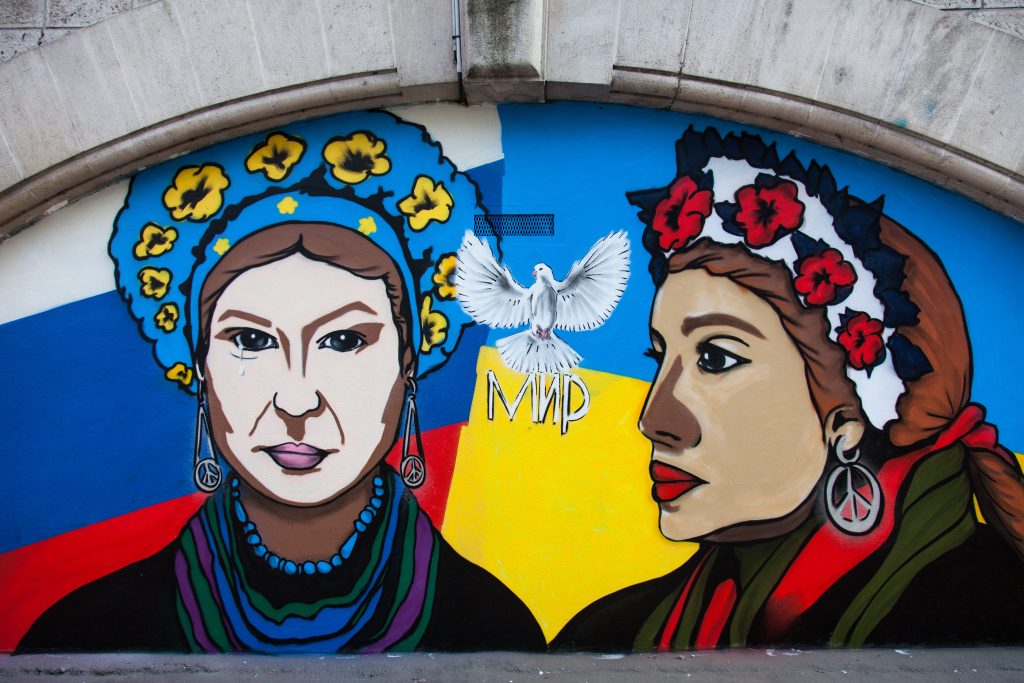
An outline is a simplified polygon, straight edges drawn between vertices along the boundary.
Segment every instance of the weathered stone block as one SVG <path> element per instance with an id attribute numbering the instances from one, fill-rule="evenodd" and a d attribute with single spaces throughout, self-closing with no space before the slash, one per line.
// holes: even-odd
<path id="1" fill-rule="evenodd" d="M 219 0 L 213 3 L 206 0 L 164 0 L 174 5 L 185 38 L 203 104 L 214 104 L 265 90 L 253 26 L 245 0 Z"/>
<path id="2" fill-rule="evenodd" d="M 906 37 L 902 32 L 890 30 L 894 26 L 912 26 L 921 12 L 927 11 L 910 2 L 892 2 L 888 0 L 844 0 L 837 11 L 838 30 L 834 32 L 830 50 L 821 75 L 821 80 L 815 100 L 857 111 L 879 118 L 883 117 L 886 92 L 890 91 L 895 81 L 907 47 Z"/>
<path id="3" fill-rule="evenodd" d="M 447 0 L 390 0 L 390 11 L 394 57 L 394 64 L 403 87 L 457 82 L 452 35 L 453 25 L 451 2 Z"/>
<path id="4" fill-rule="evenodd" d="M 842 29 L 838 21 L 839 0 L 763 0 L 759 4 L 758 31 L 753 40 L 733 45 L 734 49 L 746 55 L 750 63 L 749 82 L 761 88 L 812 98 L 817 93 L 822 71 L 832 38 L 837 31 Z M 719 2 L 720 12 L 725 10 Z"/>
<path id="5" fill-rule="evenodd" d="M 0 61 L 4 61 L 36 47 L 41 43 L 43 31 L 35 29 L 0 29 Z"/>
<path id="6" fill-rule="evenodd" d="M 141 125 L 145 126 L 199 108 L 202 104 L 183 33 L 172 7 L 166 2 L 158 2 L 138 9 L 112 17 L 106 23 L 116 46 L 129 91 L 139 112 Z"/>
<path id="7" fill-rule="evenodd" d="M 556 82 L 598 84 L 606 85 L 610 83 L 616 36 L 618 0 L 549 0 L 546 26 L 547 36 L 547 50 L 544 76 L 546 80 Z"/>
<path id="8" fill-rule="evenodd" d="M 140 121 L 126 83 L 112 38 L 105 25 L 96 25 L 77 31 L 67 38 L 42 47 L 42 53 L 50 68 L 83 148 L 87 149 L 112 139 L 131 133 L 139 126 Z"/>
<path id="9" fill-rule="evenodd" d="M 964 13 L 966 17 L 978 23 L 1012 35 L 1020 39 L 1024 39 L 1024 8 L 1020 9 L 971 11 Z"/>
<path id="10" fill-rule="evenodd" d="M 1024 70 L 1024 42 L 1006 34 L 996 33 L 976 72 L 970 89 L 964 92 L 958 118 L 947 140 L 950 144 L 1008 169 L 1014 168 L 1019 162 L 1024 143 Z M 1016 64 L 1019 68 L 1006 68 Z"/>
<path id="11" fill-rule="evenodd" d="M 325 78 L 330 75 L 324 29 L 315 5 L 311 3 L 283 3 L 278 0 L 252 0 L 249 4 L 264 75 L 266 88 L 271 89 Z"/>
<path id="12" fill-rule="evenodd" d="M 7 62 L 0 71 L 0 92 L 5 93 L 0 99 L 0 119 L 3 123 L 4 136 L 26 177 L 59 163 L 76 154 L 82 149 L 55 82 L 40 51 L 31 50 Z M 30 83 L 31 87 L 23 87 Z"/>
<path id="13" fill-rule="evenodd" d="M 0 187 L 8 187 L 21 180 L 23 176 L 15 158 L 2 133 L 2 127 L 0 127 Z"/>
<path id="14" fill-rule="evenodd" d="M 42 27 L 44 23 L 44 0 L 3 0 L 0 4 L 0 27 L 15 27 L 19 28 L 34 27 Z"/>
<path id="15" fill-rule="evenodd" d="M 970 85 L 975 71 L 993 32 L 953 13 L 923 12 L 918 13 L 909 35 L 907 52 L 883 113 L 883 118 L 893 125 L 941 140 L 946 140 L 957 118 L 962 100 Z"/>
<path id="16" fill-rule="evenodd" d="M 692 0 L 692 6 L 682 61 L 682 75 L 740 83 L 747 83 L 753 60 L 759 57 L 752 52 L 759 31 L 760 3 L 755 0 L 735 0 L 729 3 L 729 11 L 723 11 L 723 4 L 715 0 Z"/>
<path id="17" fill-rule="evenodd" d="M 47 0 L 47 15 L 45 21 L 47 26 L 60 27 L 85 27 L 132 8 L 132 0 Z"/>
<path id="18" fill-rule="evenodd" d="M 620 4 L 615 65 L 678 72 L 681 61 L 690 16 L 691 0 L 680 0 L 672 3 L 662 0 L 636 0 Z"/>
<path id="19" fill-rule="evenodd" d="M 543 65 L 544 31 L 544 0 L 466 0 L 462 27 L 464 71 L 467 81 L 484 79 L 517 80 L 540 78 L 544 72 Z"/>
<path id="20" fill-rule="evenodd" d="M 391 69 L 395 67 L 395 51 L 388 3 L 377 0 L 329 0 L 320 3 L 323 26 L 323 36 L 329 59 L 329 75 L 339 76 L 354 73 Z M 404 11 L 404 7 L 393 7 L 392 10 Z"/>

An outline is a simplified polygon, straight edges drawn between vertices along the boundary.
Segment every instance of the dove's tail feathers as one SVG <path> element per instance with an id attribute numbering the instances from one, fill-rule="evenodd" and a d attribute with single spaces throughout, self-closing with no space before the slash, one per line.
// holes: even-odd
<path id="1" fill-rule="evenodd" d="M 497 346 L 504 362 L 511 369 L 528 374 L 535 372 L 553 374 L 569 372 L 581 362 L 581 356 L 565 342 L 552 333 L 548 339 L 539 339 L 531 331 L 527 330 L 497 341 Z"/>

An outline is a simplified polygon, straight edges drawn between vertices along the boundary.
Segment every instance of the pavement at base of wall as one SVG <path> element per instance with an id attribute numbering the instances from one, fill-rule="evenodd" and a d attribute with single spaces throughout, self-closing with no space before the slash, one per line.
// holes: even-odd
<path id="1" fill-rule="evenodd" d="M 0 657 L 0 680 L 23 680 L 46 677 L 70 680 L 137 681 L 177 681 L 183 679 L 206 681 L 265 679 L 309 682 L 347 680 L 422 682 L 435 681 L 493 681 L 497 683 L 551 680 L 604 682 L 628 680 L 633 681 L 790 681 L 803 678 L 834 681 L 875 680 L 927 681 L 950 680 L 977 682 L 1024 680 L 1024 648 L 943 648 L 939 649 L 883 648 L 862 650 L 751 649 L 710 652 L 629 655 L 587 654 L 557 655 L 509 653 L 440 654 L 423 653 L 396 655 L 280 657 L 241 655 L 210 655 L 206 656 L 119 654 L 79 655 L 31 655 Z"/>

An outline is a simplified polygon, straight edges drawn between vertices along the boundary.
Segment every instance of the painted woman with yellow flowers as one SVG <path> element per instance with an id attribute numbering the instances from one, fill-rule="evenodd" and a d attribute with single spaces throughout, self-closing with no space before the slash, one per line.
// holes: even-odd
<path id="1" fill-rule="evenodd" d="M 77 590 L 44 614 L 21 642 L 20 650 L 156 650 L 294 652 L 539 648 L 545 645 L 539 628 L 524 604 L 493 576 L 459 556 L 441 537 L 409 491 L 426 478 L 416 410 L 416 380 L 443 364 L 458 344 L 463 326 L 471 324 L 454 298 L 452 254 L 477 207 L 477 187 L 449 163 L 422 130 L 382 113 L 362 113 L 298 124 L 277 132 L 218 145 L 136 176 L 116 222 L 110 246 L 121 294 L 167 380 L 197 397 L 193 480 L 210 497 L 173 543 L 148 558 Z M 398 473 L 384 462 L 402 428 L 402 457 Z"/>

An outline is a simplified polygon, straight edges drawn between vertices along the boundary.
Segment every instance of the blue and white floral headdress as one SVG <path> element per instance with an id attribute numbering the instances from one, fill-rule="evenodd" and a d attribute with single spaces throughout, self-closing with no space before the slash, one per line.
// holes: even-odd
<path id="1" fill-rule="evenodd" d="M 455 299 L 455 256 L 462 234 L 472 226 L 474 213 L 481 211 L 478 188 L 465 174 L 458 172 L 424 130 L 383 112 L 362 112 L 289 125 L 280 130 L 219 144 L 135 175 L 124 205 L 117 217 L 108 249 L 115 263 L 118 288 L 145 339 L 152 341 L 155 357 L 166 377 L 188 391 L 196 390 L 195 359 L 198 343 L 199 299 L 203 283 L 218 261 L 237 243 L 262 228 L 291 221 L 330 224 L 365 235 L 392 257 L 399 267 L 410 301 L 412 338 L 419 354 L 418 373 L 421 377 L 442 364 L 457 346 L 463 328 L 472 323 Z"/>
<path id="2" fill-rule="evenodd" d="M 906 258 L 884 245 L 879 238 L 883 199 L 870 203 L 859 202 L 838 187 L 829 169 L 814 162 L 805 168 L 792 153 L 780 161 L 774 144 L 768 146 L 760 137 L 748 134 L 720 136 L 714 128 L 700 133 L 690 127 L 677 143 L 677 176 L 668 187 L 628 194 L 630 201 L 640 208 L 639 217 L 645 224 L 644 245 L 652 255 L 651 272 L 657 285 L 666 278 L 669 256 L 704 238 L 718 243 L 744 245 L 755 255 L 787 266 L 798 299 L 806 308 L 821 308 L 829 321 L 830 339 L 844 348 L 847 357 L 846 374 L 856 387 L 865 415 L 879 429 L 898 417 L 896 406 L 906 384 L 932 370 L 926 356 L 897 329 L 916 324 L 919 310 L 901 289 Z"/>

